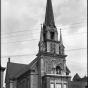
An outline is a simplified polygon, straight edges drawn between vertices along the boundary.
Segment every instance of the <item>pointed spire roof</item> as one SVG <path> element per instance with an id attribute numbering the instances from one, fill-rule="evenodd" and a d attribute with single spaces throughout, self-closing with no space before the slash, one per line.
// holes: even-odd
<path id="1" fill-rule="evenodd" d="M 73 78 L 73 81 L 76 81 L 80 79 L 80 77 L 78 73 L 77 72 Z"/>
<path id="2" fill-rule="evenodd" d="M 40 40 L 38 44 L 39 46 L 40 44 L 40 43 L 44 41 L 43 35 L 43 31 L 42 24 L 41 25 L 41 29 L 40 36 Z"/>
<path id="3" fill-rule="evenodd" d="M 40 39 L 40 43 L 44 40 L 43 35 L 43 30 L 42 25 L 41 23 L 41 28 Z"/>
<path id="4" fill-rule="evenodd" d="M 60 44 L 63 45 L 62 35 L 61 30 L 60 28 Z"/>
<path id="5" fill-rule="evenodd" d="M 39 47 L 39 52 L 44 51 L 45 51 L 44 39 L 43 34 L 43 30 L 42 25 L 41 23 L 41 27 L 40 40 L 38 45 Z"/>
<path id="6" fill-rule="evenodd" d="M 53 12 L 52 4 L 51 0 L 47 0 L 46 12 L 45 17 L 45 23 L 47 26 L 52 24 L 53 23 L 55 27 L 54 17 Z"/>

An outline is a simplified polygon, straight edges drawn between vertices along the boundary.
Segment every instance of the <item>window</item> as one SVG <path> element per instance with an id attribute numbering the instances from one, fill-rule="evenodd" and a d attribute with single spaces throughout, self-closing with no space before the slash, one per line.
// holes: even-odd
<path id="1" fill-rule="evenodd" d="M 50 88 L 55 88 L 54 85 L 54 83 L 51 83 L 50 86 Z"/>
<path id="2" fill-rule="evenodd" d="M 44 42 L 46 38 L 46 36 L 45 32 L 43 35 L 44 37 Z"/>
<path id="3" fill-rule="evenodd" d="M 54 32 L 50 32 L 51 36 L 51 39 L 54 40 Z"/>
<path id="4" fill-rule="evenodd" d="M 56 74 L 61 74 L 61 68 L 62 67 L 58 66 L 56 68 Z"/>
<path id="5" fill-rule="evenodd" d="M 58 83 L 57 85 L 56 83 L 56 88 L 62 88 L 62 85 Z"/>
<path id="6" fill-rule="evenodd" d="M 67 84 L 64 84 L 64 88 L 67 88 Z"/>

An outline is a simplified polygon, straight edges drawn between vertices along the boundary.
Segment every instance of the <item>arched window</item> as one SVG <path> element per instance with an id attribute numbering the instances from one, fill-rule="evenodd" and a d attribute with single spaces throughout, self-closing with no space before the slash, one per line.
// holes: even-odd
<path id="1" fill-rule="evenodd" d="M 61 74 L 61 67 L 60 66 L 56 66 L 56 74 Z"/>
<path id="2" fill-rule="evenodd" d="M 50 36 L 53 41 L 54 39 L 54 32 L 51 31 L 50 34 L 52 35 Z"/>
<path id="3" fill-rule="evenodd" d="M 43 35 L 44 39 L 45 42 L 46 36 L 45 32 Z"/>

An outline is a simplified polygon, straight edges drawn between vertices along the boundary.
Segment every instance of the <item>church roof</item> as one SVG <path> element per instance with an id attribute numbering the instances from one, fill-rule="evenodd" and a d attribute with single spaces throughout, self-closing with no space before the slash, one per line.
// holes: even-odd
<path id="1" fill-rule="evenodd" d="M 5 82 L 6 84 L 8 79 L 7 78 L 11 79 L 20 77 L 22 75 L 28 71 L 32 69 L 32 67 L 34 64 L 35 63 L 38 61 L 38 58 L 35 58 L 31 63 L 27 65 L 25 64 L 16 63 L 8 62 L 7 64 L 6 75 Z M 69 73 L 70 73 L 70 71 L 66 65 L 66 72 Z"/>
<path id="2" fill-rule="evenodd" d="M 84 76 L 84 77 L 79 79 L 79 81 L 82 81 L 87 82 L 88 78 L 88 77 Z"/>
<path id="3" fill-rule="evenodd" d="M 7 80 L 12 79 L 15 74 L 16 74 L 26 66 L 28 66 L 26 64 L 22 64 L 18 63 L 7 62 L 7 66 L 6 73 L 5 83 L 7 83 Z"/>
<path id="4" fill-rule="evenodd" d="M 29 70 L 31 70 L 31 68 L 33 65 L 38 59 L 39 58 L 35 58 L 33 61 L 24 68 L 13 77 L 13 78 L 17 78 L 21 76 L 21 75 L 25 73 Z"/>
<path id="5" fill-rule="evenodd" d="M 45 23 L 47 26 L 52 24 L 52 21 L 55 26 L 53 11 L 52 4 L 51 0 L 47 0 L 46 12 L 45 17 Z"/>
<path id="6" fill-rule="evenodd" d="M 78 74 L 77 72 L 73 78 L 73 81 L 76 81 L 80 79 L 80 76 Z"/>
<path id="7" fill-rule="evenodd" d="M 73 78 L 73 82 L 74 81 L 86 82 L 88 78 L 88 77 L 84 76 L 82 79 L 78 74 L 77 72 Z"/>

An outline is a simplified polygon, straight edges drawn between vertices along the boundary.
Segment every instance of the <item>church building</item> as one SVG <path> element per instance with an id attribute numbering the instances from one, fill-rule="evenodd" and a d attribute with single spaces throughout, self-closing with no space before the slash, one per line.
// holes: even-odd
<path id="1" fill-rule="evenodd" d="M 12 63 L 9 57 L 9 60 L 7 64 L 6 75 L 5 81 L 6 85 L 6 88 L 69 88 L 69 82 L 71 78 L 69 75 L 70 71 L 67 66 L 66 63 L 66 59 L 67 55 L 65 55 L 65 47 L 64 47 L 62 38 L 61 29 L 60 32 L 60 36 L 58 40 L 58 33 L 57 28 L 55 24 L 53 11 L 52 4 L 51 0 L 47 0 L 47 4 L 46 8 L 45 19 L 43 25 L 41 27 L 40 37 L 39 44 L 38 43 L 39 50 L 36 56 L 37 56 L 31 63 L 27 65 L 25 64 Z"/>

